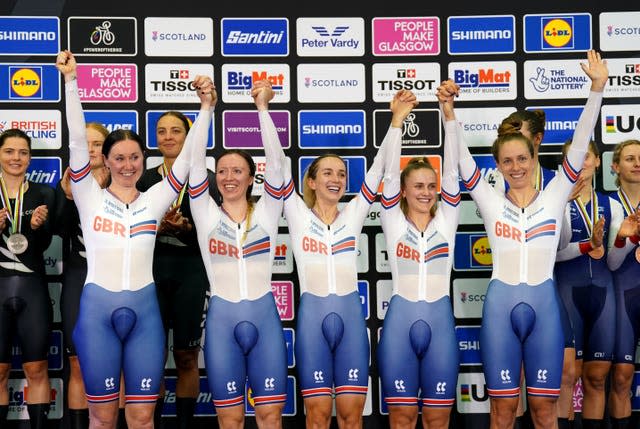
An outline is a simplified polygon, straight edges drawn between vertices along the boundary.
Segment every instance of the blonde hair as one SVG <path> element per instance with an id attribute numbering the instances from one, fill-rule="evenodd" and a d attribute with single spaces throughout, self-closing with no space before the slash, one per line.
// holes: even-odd
<path id="1" fill-rule="evenodd" d="M 98 122 L 89 122 L 87 123 L 86 124 L 86 128 L 90 128 L 97 131 L 106 139 L 107 135 L 109 134 L 109 130 L 102 124 Z"/>
<path id="2" fill-rule="evenodd" d="M 316 193 L 308 184 L 309 179 L 315 180 L 316 179 L 320 161 L 327 158 L 336 158 L 345 163 L 339 155 L 331 153 L 327 153 L 320 156 L 316 157 L 308 167 L 303 177 L 303 199 L 308 208 L 312 208 L 316 202 Z"/>
<path id="3" fill-rule="evenodd" d="M 407 177 L 414 171 L 421 169 L 431 170 L 437 177 L 437 173 L 431 164 L 427 157 L 415 157 L 410 159 L 408 163 L 404 168 L 401 173 L 400 179 L 401 183 L 401 189 L 404 190 Z M 408 204 L 405 197 L 401 197 L 400 202 L 400 207 L 404 215 L 407 216 L 408 214 Z M 435 216 L 437 209 L 438 200 L 436 198 L 436 201 L 430 210 L 431 218 Z"/>

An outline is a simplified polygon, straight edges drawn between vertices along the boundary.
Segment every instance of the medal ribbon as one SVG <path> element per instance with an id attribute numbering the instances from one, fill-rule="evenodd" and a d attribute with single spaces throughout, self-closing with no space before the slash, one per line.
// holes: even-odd
<path id="1" fill-rule="evenodd" d="M 587 210 L 579 195 L 575 200 L 576 205 L 579 213 L 589 233 L 589 236 L 591 236 L 593 232 L 593 223 L 597 221 L 598 213 L 598 208 L 597 197 L 594 190 L 592 188 L 591 199 L 591 207 L 590 214 Z"/>
<path id="2" fill-rule="evenodd" d="M 542 168 L 538 162 L 535 174 L 535 182 L 534 186 L 537 191 L 543 190 L 544 186 L 543 176 L 542 172 Z"/>
<path id="3" fill-rule="evenodd" d="M 181 205 L 185 192 L 187 188 L 187 183 L 186 181 L 182 188 L 177 199 L 172 203 L 172 208 L 174 208 Z M 169 173 L 165 163 L 163 162 L 161 166 L 163 180 Z"/>
<path id="4" fill-rule="evenodd" d="M 26 187 L 26 181 L 21 184 L 18 194 L 16 196 L 14 208 L 11 207 L 10 198 L 4 178 L 0 174 L 0 196 L 3 206 L 8 209 L 7 217 L 11 224 L 11 235 L 21 231 L 22 212 L 23 198 Z"/>
<path id="5" fill-rule="evenodd" d="M 625 215 L 628 216 L 632 214 L 635 211 L 632 204 L 630 200 L 622 188 L 618 188 L 618 195 L 621 202 L 625 211 Z"/>

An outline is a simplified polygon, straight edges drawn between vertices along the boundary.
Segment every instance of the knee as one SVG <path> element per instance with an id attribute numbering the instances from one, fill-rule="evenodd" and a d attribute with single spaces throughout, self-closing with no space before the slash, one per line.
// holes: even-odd
<path id="1" fill-rule="evenodd" d="M 555 422 L 557 413 L 556 406 L 557 398 L 540 398 L 540 399 L 531 404 L 531 415 L 536 427 L 547 427 Z"/>
<path id="2" fill-rule="evenodd" d="M 630 373 L 620 370 L 614 371 L 611 379 L 612 389 L 617 393 L 622 392 L 628 395 L 628 392 L 631 387 L 633 375 L 633 368 Z"/>
<path id="3" fill-rule="evenodd" d="M 316 428 L 328 428 L 330 424 L 332 415 L 331 414 L 331 410 L 328 412 L 316 408 L 314 411 L 308 410 L 306 418 L 307 422 L 307 427 Z"/>
<path id="4" fill-rule="evenodd" d="M 107 409 L 99 409 L 89 406 L 90 419 L 92 426 L 92 428 L 94 423 L 96 428 L 112 428 L 116 427 L 117 421 L 117 411 L 113 412 L 111 408 Z"/>
<path id="5" fill-rule="evenodd" d="M 199 349 L 193 350 L 174 351 L 174 358 L 177 371 L 192 371 L 198 369 L 198 355 Z"/>
<path id="6" fill-rule="evenodd" d="M 362 416 L 358 409 L 353 411 L 339 413 L 337 414 L 338 426 L 341 428 L 362 428 Z M 331 417 L 329 414 L 328 418 L 330 419 Z"/>
<path id="7" fill-rule="evenodd" d="M 154 407 L 152 406 L 150 407 L 126 407 L 126 415 L 128 427 L 133 428 L 153 428 Z"/>
<path id="8" fill-rule="evenodd" d="M 583 378 L 585 390 L 589 390 L 604 391 L 606 383 L 606 374 L 584 374 Z"/>
<path id="9" fill-rule="evenodd" d="M 256 419 L 259 423 L 258 426 L 262 428 L 277 428 L 281 427 L 282 413 L 283 405 L 269 405 L 265 406 L 257 407 L 255 411 L 256 413 Z"/>
<path id="10" fill-rule="evenodd" d="M 31 363 L 23 365 L 24 372 L 29 384 L 33 384 L 48 383 L 48 374 L 47 361 L 42 361 L 45 363 Z"/>

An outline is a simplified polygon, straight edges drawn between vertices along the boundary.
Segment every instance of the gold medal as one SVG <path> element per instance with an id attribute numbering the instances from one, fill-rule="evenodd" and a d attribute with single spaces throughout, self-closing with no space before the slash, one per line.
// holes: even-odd
<path id="1" fill-rule="evenodd" d="M 22 234 L 18 233 L 13 233 L 7 240 L 7 246 L 8 250 L 17 255 L 25 252 L 28 247 L 28 241 L 26 237 Z"/>

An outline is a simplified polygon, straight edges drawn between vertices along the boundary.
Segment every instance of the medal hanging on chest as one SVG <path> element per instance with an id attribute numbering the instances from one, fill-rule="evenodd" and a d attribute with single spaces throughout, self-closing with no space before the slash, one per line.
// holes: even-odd
<path id="1" fill-rule="evenodd" d="M 22 212 L 22 206 L 27 185 L 26 181 L 22 183 L 15 199 L 13 206 L 13 208 L 11 203 L 4 179 L 0 174 L 0 196 L 3 205 L 7 210 L 7 219 L 10 223 L 10 235 L 6 242 L 8 250 L 16 255 L 24 253 L 28 247 L 28 240 L 25 235 L 21 234 Z"/>

